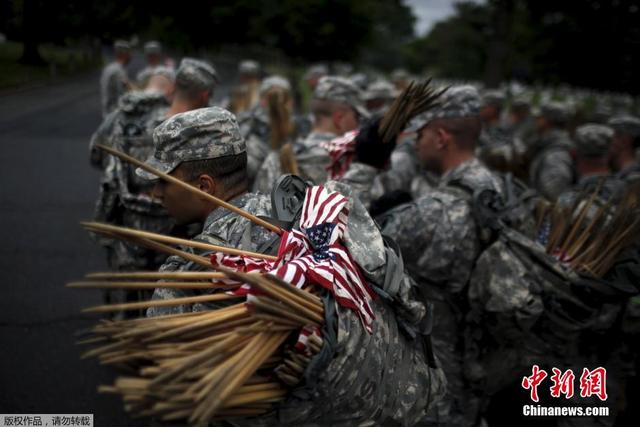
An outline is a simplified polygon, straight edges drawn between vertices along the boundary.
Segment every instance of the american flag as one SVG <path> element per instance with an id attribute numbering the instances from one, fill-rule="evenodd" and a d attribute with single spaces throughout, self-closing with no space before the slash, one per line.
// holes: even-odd
<path id="1" fill-rule="evenodd" d="M 213 265 L 223 265 L 244 272 L 270 272 L 299 288 L 307 284 L 319 285 L 331 292 L 339 304 L 356 312 L 366 330 L 371 333 L 374 317 L 371 302 L 375 295 L 355 262 L 341 242 L 346 228 L 348 215 L 347 198 L 337 192 L 330 192 L 322 186 L 315 186 L 307 189 L 300 221 L 300 230 L 284 231 L 281 241 L 276 261 L 269 261 L 254 259 L 249 257 L 214 254 L 211 259 Z M 252 292 L 248 285 L 244 285 L 236 291 L 236 295 L 246 295 Z"/>
<path id="2" fill-rule="evenodd" d="M 327 169 L 329 173 L 329 179 L 338 179 L 342 177 L 347 170 L 353 159 L 355 152 L 355 139 L 359 132 L 359 130 L 355 130 L 346 133 L 340 137 L 334 139 L 330 141 L 322 143 L 321 146 L 327 150 L 331 161 Z"/>

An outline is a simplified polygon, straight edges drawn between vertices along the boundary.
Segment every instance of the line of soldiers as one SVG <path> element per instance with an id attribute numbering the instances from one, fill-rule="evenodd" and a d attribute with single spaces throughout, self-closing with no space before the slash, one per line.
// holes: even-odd
<path id="1" fill-rule="evenodd" d="M 382 116 L 409 78 L 397 72 L 393 82 L 329 75 L 326 66 L 313 66 L 305 77 L 313 92 L 308 115 L 297 115 L 291 82 L 277 74 L 260 80 L 258 63 L 243 62 L 239 71 L 247 75 L 237 93 L 252 100 L 225 104 L 238 115 L 218 107 L 210 107 L 218 80 L 215 68 L 205 61 L 185 57 L 174 74 L 159 66 L 148 70 L 144 90 L 124 93 L 91 140 L 91 163 L 104 171 L 96 214 L 99 220 L 161 233 L 179 235 L 221 245 L 272 254 L 278 249 L 276 235 L 175 185 L 161 181 L 95 149 L 96 142 L 114 147 L 147 161 L 155 167 L 258 216 L 268 217 L 278 224 L 294 224 L 302 184 L 324 185 L 351 198 L 347 245 L 369 281 L 388 291 L 393 249 L 414 286 L 395 298 L 402 307 L 428 307 L 428 315 L 413 315 L 415 329 L 427 338 L 438 365 L 431 370 L 430 401 L 419 416 L 408 417 L 404 425 L 481 426 L 488 407 L 500 398 L 474 386 L 465 336 L 473 333 L 469 315 L 474 309 L 468 294 L 476 263 L 489 244 L 475 205 L 478 194 L 491 194 L 510 206 L 513 226 L 534 233 L 529 200 L 560 201 L 570 206 L 579 193 L 597 190 L 602 203 L 616 203 L 640 178 L 637 150 L 640 146 L 640 119 L 630 114 L 618 115 L 604 123 L 584 123 L 569 132 L 570 115 L 565 105 L 545 101 L 533 115 L 530 104 L 519 99 L 511 102 L 509 124 L 504 124 L 505 97 L 496 91 L 481 92 L 472 85 L 455 85 L 447 89 L 438 105 L 413 119 L 393 144 L 385 144 L 377 133 Z M 113 270 L 196 271 L 199 267 L 176 256 L 161 260 L 156 254 L 119 242 L 103 240 Z M 149 309 L 148 316 L 202 310 L 208 306 L 199 304 Z M 155 289 L 154 300 L 185 296 L 185 290 Z M 638 318 L 638 305 L 631 302 L 616 314 L 620 318 Z M 408 395 L 417 385 L 409 372 L 404 380 Z M 344 142 L 345 152 L 337 158 L 331 150 Z M 594 421 L 612 425 L 615 418 Z M 446 395 L 441 374 L 446 378 Z"/>

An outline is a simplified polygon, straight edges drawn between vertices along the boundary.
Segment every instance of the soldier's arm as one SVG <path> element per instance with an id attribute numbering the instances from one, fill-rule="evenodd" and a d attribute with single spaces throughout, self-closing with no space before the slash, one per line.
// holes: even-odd
<path id="1" fill-rule="evenodd" d="M 274 182 L 280 175 L 280 163 L 279 152 L 271 151 L 267 156 L 256 175 L 253 187 L 253 192 L 259 192 L 263 194 L 270 195 Z"/>

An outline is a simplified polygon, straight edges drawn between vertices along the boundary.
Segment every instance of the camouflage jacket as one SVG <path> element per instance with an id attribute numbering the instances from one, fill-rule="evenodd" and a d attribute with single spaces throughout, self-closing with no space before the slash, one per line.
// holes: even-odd
<path id="1" fill-rule="evenodd" d="M 123 66 L 119 63 L 115 61 L 105 67 L 102 72 L 100 80 L 101 104 L 103 117 L 105 117 L 117 107 L 119 98 L 127 91 L 128 83 L 128 79 L 127 74 Z"/>
<path id="2" fill-rule="evenodd" d="M 574 181 L 574 176 L 573 161 L 570 154 L 573 144 L 566 131 L 558 130 L 552 130 L 546 135 L 539 139 L 535 145 L 534 149 L 535 153 L 530 164 L 529 175 L 529 183 L 533 187 L 542 195 L 551 201 L 555 201 L 560 194 L 570 188 Z"/>
<path id="3" fill-rule="evenodd" d="M 640 162 L 636 162 L 624 169 L 619 171 L 616 175 L 616 179 L 617 178 L 623 181 L 627 184 L 635 183 L 640 182 Z"/>
<path id="4" fill-rule="evenodd" d="M 314 184 L 322 184 L 327 180 L 328 174 L 327 167 L 329 166 L 330 160 L 328 153 L 320 144 L 335 138 L 335 134 L 311 132 L 305 139 L 297 141 L 294 145 L 294 152 L 300 173 L 301 178 L 310 181 Z M 272 151 L 266 158 L 257 175 L 254 183 L 253 190 L 264 194 L 270 194 L 275 181 L 282 173 L 280 157 L 280 152 L 276 152 Z"/>

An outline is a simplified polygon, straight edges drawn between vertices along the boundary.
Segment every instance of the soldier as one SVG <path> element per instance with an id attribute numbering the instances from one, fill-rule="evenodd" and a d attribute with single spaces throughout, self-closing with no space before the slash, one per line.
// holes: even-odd
<path id="1" fill-rule="evenodd" d="M 411 77 L 407 71 L 403 69 L 395 69 L 391 74 L 391 80 L 394 85 L 398 91 L 404 90 L 409 84 L 411 80 Z"/>
<path id="2" fill-rule="evenodd" d="M 574 182 L 574 176 L 573 163 L 570 152 L 573 148 L 573 144 L 565 128 L 569 118 L 568 109 L 562 104 L 555 102 L 549 102 L 542 105 L 540 114 L 536 119 L 537 140 L 532 144 L 529 156 L 532 160 L 529 169 L 529 184 L 534 188 L 544 197 L 551 201 L 555 201 L 560 194 L 570 188 Z"/>
<path id="3" fill-rule="evenodd" d="M 463 377 L 462 364 L 463 359 L 461 335 L 464 322 L 467 283 L 474 263 L 480 253 L 481 247 L 471 207 L 471 195 L 482 190 L 490 190 L 503 194 L 502 182 L 475 158 L 474 152 L 481 128 L 479 116 L 480 96 L 473 86 L 451 87 L 443 96 L 441 105 L 415 118 L 410 124 L 409 131 L 418 131 L 417 154 L 423 166 L 441 175 L 438 186 L 410 204 L 399 205 L 381 218 L 383 233 L 396 241 L 400 247 L 407 270 L 418 283 L 422 293 L 434 303 L 434 325 L 432 335 L 434 350 L 440 361 L 448 382 L 449 394 L 430 422 L 458 426 L 473 425 L 478 409 L 478 401 L 470 392 Z M 362 181 L 372 182 L 374 177 L 370 176 Z"/>
<path id="4" fill-rule="evenodd" d="M 397 418 L 396 409 L 413 420 L 418 419 L 443 393 L 444 380 L 440 370 L 432 366 L 421 342 L 422 336 L 417 323 L 425 314 L 424 306 L 412 295 L 410 279 L 402 273 L 402 265 L 395 253 L 386 248 L 377 228 L 362 206 L 353 198 L 349 202 L 348 234 L 345 238 L 345 244 L 367 278 L 382 287 L 389 282 L 399 289 L 385 289 L 393 293 L 393 302 L 388 302 L 404 312 L 379 309 L 378 326 L 372 335 L 365 334 L 356 317 L 349 313 L 340 315 L 339 331 L 330 330 L 337 340 L 329 340 L 338 348 L 348 350 L 327 353 L 329 359 L 323 359 L 323 365 L 336 358 L 332 374 L 351 375 L 365 353 L 352 354 L 350 349 L 361 343 L 373 351 L 365 354 L 370 363 L 385 363 L 377 354 L 394 355 L 396 364 L 402 359 L 412 366 L 413 377 L 409 377 L 397 370 L 399 376 L 388 375 L 390 383 L 384 386 L 394 390 L 406 390 L 412 401 L 393 402 L 393 411 L 386 407 L 380 408 L 380 413 L 369 414 L 368 407 L 371 403 L 340 400 L 329 403 L 334 408 L 366 409 L 363 414 L 331 414 L 337 419 L 360 419 Z M 156 168 L 255 215 L 270 215 L 271 201 L 265 196 L 247 193 L 246 176 L 246 150 L 235 117 L 228 111 L 214 107 L 178 114 L 160 125 L 154 133 L 155 153 L 147 162 Z M 154 192 L 178 223 L 204 222 L 204 227 L 196 240 L 258 252 L 262 243 L 274 237 L 271 232 L 174 184 L 157 181 Z M 370 384 L 360 381 L 349 383 L 349 389 L 342 388 L 342 384 L 309 384 L 324 398 L 297 400 L 296 396 L 291 397 L 296 406 L 284 405 L 276 418 L 281 421 L 285 419 L 328 419 L 330 414 L 323 415 L 324 401 L 335 397 L 326 390 L 337 390 L 349 396 L 360 391 L 363 386 L 371 393 Z M 147 316 L 196 311 L 211 308 L 201 304 L 148 309 Z M 173 256 L 161 267 L 160 271 L 179 271 L 196 270 L 202 268 L 181 258 Z M 190 291 L 157 288 L 154 293 L 153 299 L 168 299 L 183 296 Z M 418 334 L 416 340 L 403 339 L 398 326 L 404 321 L 405 328 Z M 348 196 L 348 188 L 336 182 L 327 185 L 329 191 L 344 191 Z M 250 425 L 274 425 L 271 418 L 249 420 Z M 155 180 L 155 176 L 138 169 L 137 173 L 146 179 Z M 387 393 L 375 392 L 376 399 L 386 401 Z M 341 357 L 350 362 L 345 365 Z"/>
<path id="5" fill-rule="evenodd" d="M 139 91 L 124 103 L 128 104 L 135 103 L 135 107 L 124 107 L 127 110 L 144 113 L 145 118 L 141 121 L 149 125 L 136 126 L 150 136 L 153 128 L 166 118 L 178 113 L 206 106 L 213 95 L 218 79 L 215 69 L 204 61 L 184 57 L 175 76 L 175 83 L 163 81 L 172 77 L 171 71 L 163 67 L 155 68 L 149 81 L 153 83 L 143 97 Z M 101 150 L 95 149 L 95 144 L 111 145 L 111 140 L 126 132 L 122 129 L 118 130 L 118 119 L 121 114 L 114 112 L 106 118 L 92 137 L 90 144 L 90 162 L 95 167 L 105 168 L 107 159 Z M 146 115 L 152 110 L 150 100 L 155 99 L 161 104 L 171 101 L 170 109 L 161 111 L 155 109 L 153 122 L 146 121 Z M 164 94 L 152 93 L 164 90 Z M 142 109 L 138 109 L 138 103 Z"/>
<path id="6" fill-rule="evenodd" d="M 284 144 L 293 141 L 297 130 L 293 115 L 293 100 L 291 96 L 291 86 L 286 78 L 276 75 L 264 79 L 260 88 L 260 101 L 258 105 L 250 110 L 238 116 L 241 135 L 245 139 L 247 147 L 249 187 L 252 187 L 257 173 L 269 153 L 270 149 L 277 150 Z"/>
<path id="7" fill-rule="evenodd" d="M 261 71 L 259 62 L 251 60 L 242 60 L 238 66 L 239 84 L 231 90 L 231 98 L 229 101 L 229 110 L 237 115 L 253 108 L 258 104 L 259 98 L 260 76 Z"/>
<path id="8" fill-rule="evenodd" d="M 384 233 L 397 241 L 405 259 L 405 265 L 412 276 L 417 279 L 423 293 L 435 302 L 434 348 L 442 363 L 451 391 L 447 404 L 440 407 L 437 416 L 430 421 L 454 425 L 472 425 L 477 414 L 477 399 L 471 396 L 464 383 L 459 338 L 463 325 L 465 288 L 473 264 L 480 252 L 480 244 L 471 210 L 471 195 L 485 189 L 503 193 L 501 181 L 484 167 L 474 156 L 475 146 L 480 133 L 479 106 L 480 100 L 476 89 L 470 86 L 453 87 L 445 94 L 441 106 L 414 119 L 408 131 L 418 131 L 417 152 L 423 166 L 441 175 L 439 186 L 414 202 L 399 206 L 381 218 Z M 356 159 L 342 180 L 359 190 L 361 199 L 366 200 L 360 184 L 374 182 L 375 170 L 385 163 L 375 156 L 356 154 Z M 356 148 L 356 153 L 365 153 L 368 143 L 370 152 L 383 148 L 362 140 L 358 136 L 357 141 L 363 148 Z"/>
<path id="9" fill-rule="evenodd" d="M 152 70 L 156 67 L 162 66 L 162 45 L 157 41 L 148 41 L 144 46 L 144 52 L 147 64 L 136 76 L 136 80 L 138 87 L 145 88 L 151 75 Z"/>
<path id="10" fill-rule="evenodd" d="M 102 116 L 105 117 L 117 107 L 118 99 L 128 90 L 130 85 L 125 68 L 131 59 L 130 46 L 128 42 L 121 40 L 117 40 L 114 45 L 115 53 L 115 60 L 105 67 L 101 75 L 100 82 L 101 94 Z"/>
<path id="11" fill-rule="evenodd" d="M 558 200 L 569 205 L 581 192 L 592 193 L 597 189 L 602 202 L 610 200 L 615 203 L 622 194 L 623 187 L 620 181 L 611 175 L 610 162 L 610 148 L 614 130 L 607 126 L 598 124 L 586 124 L 577 128 L 575 134 L 576 156 L 575 162 L 576 166 L 577 182 L 570 192 L 563 193 Z"/>
<path id="12" fill-rule="evenodd" d="M 363 103 L 361 91 L 349 80 L 341 77 L 327 76 L 321 79 L 316 88 L 311 106 L 314 117 L 314 122 L 312 131 L 305 139 L 296 143 L 293 148 L 299 174 L 302 178 L 316 184 L 323 184 L 327 179 L 330 160 L 327 150 L 321 144 L 347 132 L 357 129 L 361 119 L 370 116 Z M 282 174 L 281 158 L 279 152 L 272 152 L 266 158 L 256 177 L 254 190 L 266 194 L 270 193 L 275 180 Z"/>
<path id="13" fill-rule="evenodd" d="M 628 183 L 640 181 L 640 162 L 638 162 L 636 157 L 637 151 L 640 147 L 640 118 L 633 116 L 626 115 L 613 117 L 608 124 L 614 129 L 614 133 L 612 147 L 612 156 L 613 164 L 617 172 L 616 177 Z"/>
<path id="14" fill-rule="evenodd" d="M 392 84 L 386 80 L 382 79 L 378 79 L 370 83 L 365 90 L 363 98 L 364 98 L 367 108 L 371 115 L 382 115 L 394 100 L 398 94 L 398 92 Z"/>
<path id="15" fill-rule="evenodd" d="M 304 75 L 304 79 L 307 84 L 313 93 L 320 79 L 325 76 L 329 75 L 329 71 L 326 65 L 322 64 L 317 64 L 310 67 Z"/>

